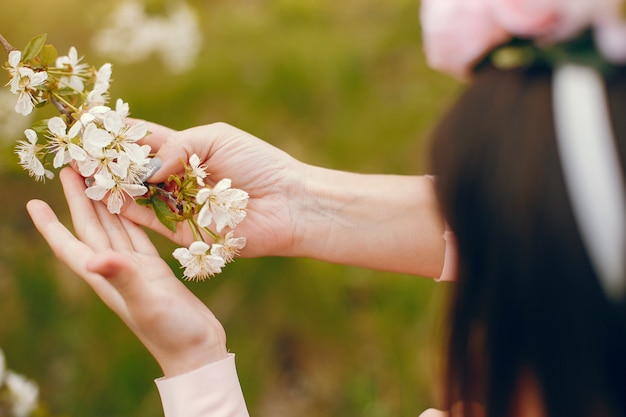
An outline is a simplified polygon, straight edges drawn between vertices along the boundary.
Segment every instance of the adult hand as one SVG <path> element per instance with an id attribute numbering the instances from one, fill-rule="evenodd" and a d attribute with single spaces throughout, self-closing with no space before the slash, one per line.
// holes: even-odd
<path id="1" fill-rule="evenodd" d="M 318 167 L 300 162 L 283 151 L 243 131 L 224 123 L 215 123 L 178 132 L 149 122 L 149 130 L 153 133 L 145 139 L 162 162 L 162 166 L 148 181 L 155 183 L 165 181 L 170 174 L 183 172 L 183 162 L 196 153 L 210 174 L 206 181 L 214 183 L 226 177 L 232 179 L 232 186 L 247 191 L 250 197 L 247 217 L 237 226 L 236 235 L 246 237 L 248 245 L 241 251 L 241 256 L 303 256 L 331 262 L 404 273 L 437 277 L 441 275 L 445 245 L 443 238 L 444 226 L 431 180 L 425 177 L 388 175 L 358 174 Z M 193 239 L 192 233 L 182 224 L 174 234 L 158 221 L 151 209 L 128 203 L 121 213 L 137 224 L 146 226 L 183 245 L 188 245 Z"/>
<path id="2" fill-rule="evenodd" d="M 143 142 L 151 146 L 162 165 L 147 181 L 154 183 L 165 182 L 170 174 L 184 173 L 183 162 L 188 162 L 190 155 L 197 154 L 202 164 L 206 165 L 209 175 L 204 181 L 212 185 L 224 178 L 231 178 L 233 187 L 250 193 L 247 218 L 237 227 L 236 236 L 246 236 L 247 244 L 241 256 L 287 255 L 293 244 L 295 223 L 292 218 L 293 204 L 297 199 L 299 179 L 303 173 L 304 165 L 286 153 L 247 133 L 224 123 L 217 123 L 192 128 L 182 131 L 175 131 L 153 123 L 148 123 L 151 134 Z M 132 204 L 126 204 L 121 213 L 133 222 L 149 227 L 178 243 L 187 246 L 195 239 L 186 225 L 180 225 L 176 233 L 171 232 L 158 221 L 151 209 Z"/>
<path id="3" fill-rule="evenodd" d="M 44 201 L 32 200 L 26 206 L 35 225 L 51 247 L 56 256 L 87 282 L 108 307 L 112 309 L 131 329 L 156 359 L 166 376 L 174 376 L 227 357 L 224 329 L 208 308 L 184 286 L 160 257 L 155 247 L 143 230 L 127 219 L 109 213 L 105 206 L 86 198 L 84 180 L 73 170 L 66 168 L 60 174 L 61 179 L 74 224 L 75 236 L 60 222 L 50 207 Z"/>

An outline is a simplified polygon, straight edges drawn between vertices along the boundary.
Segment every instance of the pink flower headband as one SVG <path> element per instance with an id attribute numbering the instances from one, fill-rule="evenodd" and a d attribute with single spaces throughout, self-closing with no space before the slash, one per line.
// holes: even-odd
<path id="1" fill-rule="evenodd" d="M 593 29 L 595 45 L 598 51 L 607 61 L 617 65 L 626 64 L 626 21 L 622 12 L 625 6 L 624 0 L 422 0 L 421 19 L 425 52 L 430 66 L 460 78 L 468 78 L 475 66 L 495 48 L 515 38 L 533 39 L 538 46 L 545 46 L 573 39 L 588 29 Z"/>
<path id="2" fill-rule="evenodd" d="M 502 63 L 499 57 L 508 49 L 531 48 L 530 58 L 524 56 L 511 62 L 516 65 L 548 64 L 554 68 L 552 87 L 556 140 L 568 195 L 580 235 L 601 286 L 610 300 L 621 302 L 626 295 L 626 268 L 623 255 L 626 251 L 626 190 L 621 162 L 616 152 L 615 137 L 610 119 L 602 70 L 613 65 L 626 65 L 626 0 L 422 0 L 422 26 L 427 60 L 432 67 L 462 78 L 468 78 L 476 67 L 488 57 L 497 67 Z"/>

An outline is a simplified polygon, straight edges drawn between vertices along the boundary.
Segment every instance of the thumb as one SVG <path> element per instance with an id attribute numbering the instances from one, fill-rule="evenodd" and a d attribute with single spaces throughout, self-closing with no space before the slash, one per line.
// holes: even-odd
<path id="1" fill-rule="evenodd" d="M 150 163 L 150 167 L 153 171 L 147 179 L 148 182 L 153 183 L 159 183 L 167 180 L 171 174 L 180 174 L 184 171 L 184 167 L 183 163 L 187 163 L 190 155 L 188 151 L 181 141 L 177 140 L 174 136 L 170 136 L 161 146 Z"/>
<path id="2" fill-rule="evenodd" d="M 201 162 L 206 162 L 211 154 L 215 151 L 218 142 L 222 143 L 229 140 L 235 134 L 239 134 L 246 133 L 224 123 L 218 122 L 207 125 L 194 127 L 184 130 L 176 132 L 172 132 L 168 135 L 167 140 L 163 142 L 156 153 L 155 157 L 160 165 L 159 169 L 154 171 L 152 175 L 148 178 L 149 182 L 154 183 L 163 182 L 172 174 L 181 174 L 184 170 L 183 163 L 188 163 L 190 156 L 197 154 Z"/>

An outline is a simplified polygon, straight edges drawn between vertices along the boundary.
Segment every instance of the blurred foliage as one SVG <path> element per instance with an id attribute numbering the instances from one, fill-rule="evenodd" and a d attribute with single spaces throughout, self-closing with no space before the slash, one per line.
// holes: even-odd
<path id="1" fill-rule="evenodd" d="M 171 75 L 156 58 L 129 65 L 96 54 L 90 40 L 117 1 L 24 0 L 4 3 L 0 15 L 0 33 L 19 48 L 36 33 L 48 32 L 48 38 L 62 53 L 73 45 L 92 65 L 113 62 L 112 97 L 129 101 L 133 115 L 180 129 L 221 120 L 248 131 L 310 163 L 352 171 L 409 174 L 427 173 L 428 132 L 459 88 L 448 78 L 426 69 L 421 51 L 417 0 L 238 0 L 188 1 L 197 10 L 203 37 L 202 51 L 193 69 L 183 74 Z M 446 287 L 429 279 L 366 270 L 303 259 L 240 259 L 214 280 L 188 286 L 212 308 L 227 330 L 230 350 L 237 353 L 239 374 L 252 416 L 413 416 L 436 403 L 441 348 L 439 341 Z M 0 341 L 10 367 L 38 381 L 42 398 L 56 416 L 162 416 L 153 379 L 161 375 L 157 365 L 125 326 L 92 294 L 85 284 L 56 261 L 25 213 L 24 202 L 34 197 L 48 200 L 67 221 L 67 212 L 57 180 L 35 184 L 17 165 L 12 143 L 22 133 L 3 133 L 0 171 L 3 200 L 0 233 Z M 174 245 L 155 235 L 160 250 L 168 260 Z M 165 1 L 147 0 L 150 12 L 163 13 Z M 1 109 L 0 122 L 5 127 L 17 116 Z"/>

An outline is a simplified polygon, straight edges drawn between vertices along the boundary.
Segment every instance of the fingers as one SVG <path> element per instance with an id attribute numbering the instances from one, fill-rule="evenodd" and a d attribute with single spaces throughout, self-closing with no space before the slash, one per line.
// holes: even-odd
<path id="1" fill-rule="evenodd" d="M 70 210 L 74 228 L 78 237 L 90 247 L 96 250 L 100 250 L 107 249 L 111 247 L 108 236 L 101 224 L 93 203 L 85 194 L 85 187 L 83 178 L 77 173 L 68 168 L 62 170 L 59 176 L 62 183 L 65 196 Z"/>
<path id="2" fill-rule="evenodd" d="M 86 268 L 88 271 L 99 275 L 105 278 L 108 283 L 114 288 L 121 298 L 125 300 L 124 304 L 128 305 L 135 299 L 145 298 L 149 292 L 145 287 L 145 282 L 141 276 L 142 272 L 129 255 L 110 251 L 93 256 L 87 261 Z"/>
<path id="3" fill-rule="evenodd" d="M 134 251 L 134 246 L 119 216 L 109 213 L 108 210 L 104 204 L 96 203 L 92 203 L 93 208 L 99 225 L 106 235 L 109 242 L 109 247 L 114 250 L 119 251 Z M 73 212 L 71 217 L 74 217 Z"/>
<path id="4" fill-rule="evenodd" d="M 131 124 L 135 124 L 139 122 L 142 122 L 146 124 L 148 128 L 149 135 L 140 141 L 143 144 L 147 144 L 151 146 L 153 152 L 157 152 L 166 141 L 178 131 L 159 124 L 144 120 L 130 118 L 126 120 Z"/>
<path id="5" fill-rule="evenodd" d="M 245 133 L 225 123 L 214 123 L 208 125 L 200 126 L 170 134 L 167 140 L 161 142 L 156 156 L 161 160 L 162 164 L 161 168 L 150 177 L 150 182 L 156 183 L 165 181 L 170 174 L 183 172 L 183 162 L 187 163 L 191 155 L 196 154 L 202 162 L 207 161 L 215 149 L 218 142 L 222 142 L 235 132 Z"/>
<path id="6" fill-rule="evenodd" d="M 60 175 L 66 197 L 70 210 L 75 230 L 80 239 L 96 252 L 100 252 L 111 249 L 123 252 L 137 252 L 150 255 L 158 255 L 158 252 L 150 240 L 140 228 L 131 222 L 117 215 L 110 213 L 104 204 L 91 201 L 84 193 L 85 188 L 82 177 L 72 170 L 62 170 Z"/>
<path id="7" fill-rule="evenodd" d="M 144 226 L 160 234 L 169 239 L 180 243 L 184 242 L 184 238 L 178 233 L 173 232 L 162 224 L 157 218 L 151 208 L 144 207 L 137 204 L 130 204 L 127 206 L 122 208 L 122 215 L 133 223 Z M 179 226 L 178 231 L 182 230 Z"/>
<path id="8" fill-rule="evenodd" d="M 141 228 L 131 221 L 123 217 L 118 216 L 119 219 L 135 251 L 142 254 L 152 256 L 159 256 L 159 253 L 153 243 L 145 232 Z"/>
<path id="9" fill-rule="evenodd" d="M 77 240 L 58 219 L 50 207 L 45 202 L 38 200 L 32 200 L 27 203 L 27 210 L 35 226 L 47 242 L 57 257 L 68 264 L 76 273 L 81 274 L 86 272 L 85 259 L 94 253 L 91 249 Z"/>
<path id="10" fill-rule="evenodd" d="M 57 257 L 61 261 L 87 282 L 103 301 L 107 305 L 123 318 L 126 316 L 126 307 L 129 297 L 141 296 L 143 280 L 139 279 L 142 271 L 134 262 L 132 256 L 126 253 L 118 253 L 108 249 L 98 254 L 87 245 L 77 239 L 59 220 L 47 203 L 37 200 L 28 201 L 27 209 L 37 229 L 42 235 Z M 129 227 L 134 241 L 146 251 L 156 251 L 152 245 L 147 245 L 147 236 L 140 236 L 139 232 L 128 225 L 120 223 L 122 229 Z"/>
<path id="11" fill-rule="evenodd" d="M 56 255 L 60 259 L 67 262 L 77 273 L 81 273 L 85 271 L 85 255 L 91 256 L 93 252 L 89 247 L 76 239 L 72 234 L 58 219 L 50 207 L 45 202 L 38 200 L 32 200 L 27 203 L 27 210 L 37 229 L 42 235 Z M 84 256 L 70 256 L 73 251 Z"/>
<path id="12" fill-rule="evenodd" d="M 183 163 L 187 162 L 189 158 L 194 152 L 189 153 L 186 147 L 187 141 L 183 141 L 181 137 L 177 135 L 178 136 L 170 136 L 166 141 L 162 142 L 155 156 L 161 160 L 162 165 L 148 180 L 152 183 L 157 183 L 166 181 L 170 174 L 177 173 L 182 173 L 184 169 Z"/>
<path id="13" fill-rule="evenodd" d="M 38 200 L 32 200 L 27 203 L 27 210 L 35 226 L 47 242 L 59 260 L 63 262 L 72 270 L 86 281 L 94 290 L 106 304 L 116 311 L 120 309 L 123 304 L 119 296 L 108 283 L 99 276 L 92 273 L 87 266 L 88 260 L 92 258 L 94 254 L 93 250 L 82 242 L 76 239 L 74 235 L 60 222 L 52 210 L 45 202 Z"/>

